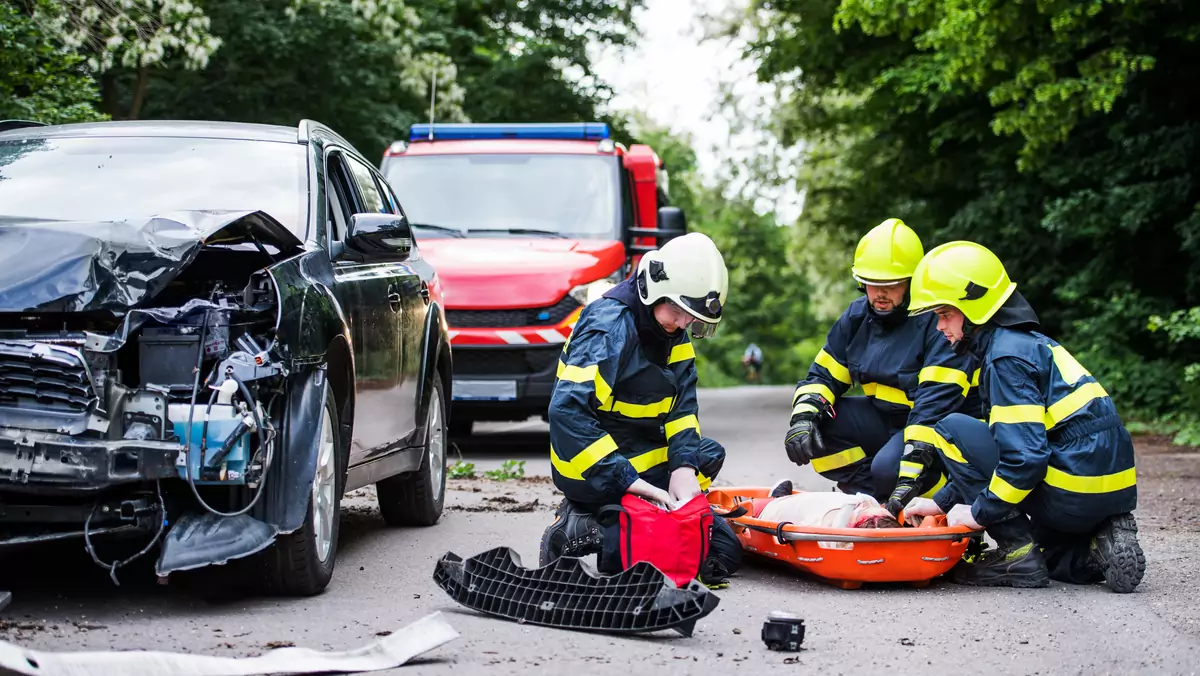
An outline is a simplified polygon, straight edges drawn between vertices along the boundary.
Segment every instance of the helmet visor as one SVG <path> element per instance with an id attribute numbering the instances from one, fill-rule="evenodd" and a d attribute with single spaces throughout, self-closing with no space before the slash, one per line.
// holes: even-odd
<path id="1" fill-rule="evenodd" d="M 678 317 L 686 320 L 685 326 L 693 338 L 700 339 L 711 337 L 716 333 L 720 321 L 719 317 L 713 320 L 705 320 L 696 316 L 696 313 L 682 306 L 671 299 L 667 299 L 666 302 L 675 312 Z"/>
<path id="2" fill-rule="evenodd" d="M 872 279 L 853 274 L 852 277 L 858 282 L 865 285 L 878 286 L 894 286 L 909 281 L 909 278 L 894 279 L 888 280 L 882 280 Z"/>

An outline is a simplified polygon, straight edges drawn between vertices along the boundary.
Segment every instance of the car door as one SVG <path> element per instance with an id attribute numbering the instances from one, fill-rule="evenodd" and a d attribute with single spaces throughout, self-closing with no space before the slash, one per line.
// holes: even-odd
<path id="1" fill-rule="evenodd" d="M 389 302 L 392 266 L 391 262 L 361 262 L 340 258 L 334 261 L 335 284 L 348 289 L 343 294 L 354 299 L 354 305 L 350 311 L 354 344 L 356 391 L 353 438 L 350 450 L 349 465 L 360 464 L 393 448 L 405 435 L 392 412 L 397 405 L 394 394 L 400 375 L 401 348 L 396 315 L 401 309 L 398 303 Z M 352 214 L 370 211 L 372 193 L 363 193 L 355 178 L 346 153 L 333 149 L 327 155 L 327 180 L 330 197 L 340 212 L 341 219 L 330 219 L 331 250 L 338 251 L 347 238 Z"/>
<path id="2" fill-rule="evenodd" d="M 401 340 L 404 357 L 402 365 L 403 394 L 406 405 L 411 401 L 411 410 L 414 416 L 414 429 L 425 422 L 415 419 L 418 409 L 417 396 L 424 352 L 424 335 L 430 301 L 429 282 L 430 272 L 428 264 L 421 259 L 418 243 L 414 241 L 411 257 L 403 265 L 396 279 L 401 288 L 404 309 L 401 319 Z M 379 171 L 372 170 L 380 191 L 394 213 L 404 216 L 404 211 L 391 186 Z"/>
<path id="3" fill-rule="evenodd" d="M 412 347 L 404 339 L 407 316 L 413 309 L 413 301 L 420 298 L 420 281 L 407 262 L 390 262 L 378 264 L 375 270 L 376 278 L 385 284 L 386 305 L 381 308 L 386 311 L 387 332 L 389 336 L 387 346 L 389 363 L 387 369 L 391 376 L 381 402 L 385 406 L 394 443 L 408 443 L 416 427 L 416 376 L 409 377 L 405 364 L 419 362 L 419 357 L 411 353 Z M 363 199 L 363 213 L 397 213 L 392 204 L 381 189 L 374 168 L 356 156 L 345 155 L 346 163 Z M 380 351 L 379 359 L 384 358 Z"/>

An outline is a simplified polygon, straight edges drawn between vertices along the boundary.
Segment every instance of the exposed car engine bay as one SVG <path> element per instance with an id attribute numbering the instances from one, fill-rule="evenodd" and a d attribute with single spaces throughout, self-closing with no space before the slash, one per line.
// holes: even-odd
<path id="1" fill-rule="evenodd" d="M 88 250 L 86 237 L 80 247 L 90 255 L 59 258 L 70 269 L 25 281 L 22 294 L 0 286 L 0 525 L 0 545 L 82 536 L 89 554 L 116 579 L 116 569 L 151 550 L 182 514 L 200 511 L 223 518 L 249 514 L 260 501 L 278 451 L 280 405 L 286 398 L 290 351 L 278 336 L 280 295 L 267 268 L 298 250 L 298 240 L 273 237 L 256 213 L 237 215 L 217 228 L 190 227 L 191 240 L 143 238 L 144 250 Z M 149 543 L 131 557 L 107 563 L 97 553 L 92 538 L 100 534 L 151 534 Z M 54 298 L 31 309 L 26 299 L 42 300 Z"/>

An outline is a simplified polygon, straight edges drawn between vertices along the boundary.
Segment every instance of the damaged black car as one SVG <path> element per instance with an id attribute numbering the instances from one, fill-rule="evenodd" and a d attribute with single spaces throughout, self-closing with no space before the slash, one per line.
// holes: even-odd
<path id="1" fill-rule="evenodd" d="M 330 583 L 336 560 L 342 495 L 375 484 L 382 518 L 390 525 L 429 526 L 439 521 L 444 501 L 451 354 L 436 271 L 423 259 L 395 192 L 370 162 L 330 128 L 307 120 L 294 127 L 219 122 L 113 122 L 52 126 L 26 122 L 0 122 L 0 550 L 58 540 L 74 540 L 117 580 L 117 570 L 139 556 L 156 556 L 157 576 L 236 561 L 257 571 L 257 588 L 288 595 L 318 594 Z"/>

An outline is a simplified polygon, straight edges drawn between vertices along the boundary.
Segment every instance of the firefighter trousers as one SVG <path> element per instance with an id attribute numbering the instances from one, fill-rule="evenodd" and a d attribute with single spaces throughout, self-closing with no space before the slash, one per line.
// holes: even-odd
<path id="1" fill-rule="evenodd" d="M 812 459 L 811 464 L 818 474 L 837 483 L 838 489 L 845 493 L 863 493 L 871 495 L 883 503 L 890 496 L 897 482 L 904 445 L 903 435 L 904 417 L 894 420 L 879 410 L 869 397 L 841 397 L 834 406 L 835 418 L 823 421 L 820 427 L 825 453 Z"/>
<path id="2" fill-rule="evenodd" d="M 1087 519 L 1068 516 L 1054 505 L 1041 483 L 1015 508 L 1031 521 L 1033 540 L 1042 548 L 1051 579 L 1068 583 L 1089 584 L 1103 580 L 1103 575 L 1089 563 L 1091 539 L 1109 515 L 1101 512 Z M 987 423 L 959 412 L 947 416 L 935 425 L 935 430 L 967 461 L 964 465 L 940 450 L 949 479 L 947 487 L 953 491 L 956 503 L 971 504 L 988 486 L 999 461 L 999 451 Z"/>

